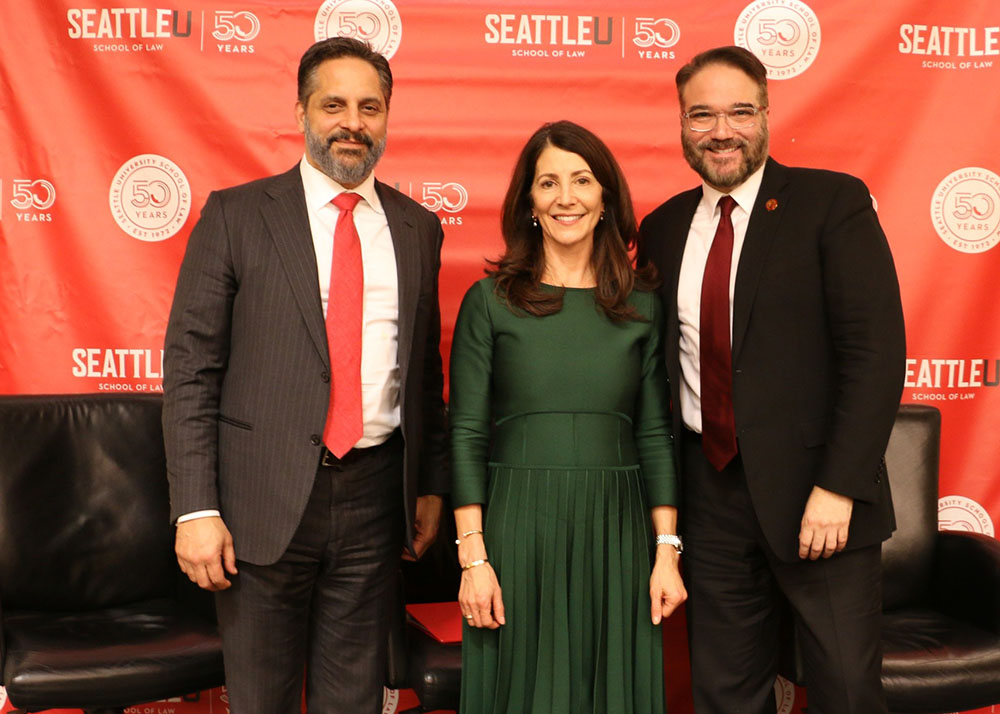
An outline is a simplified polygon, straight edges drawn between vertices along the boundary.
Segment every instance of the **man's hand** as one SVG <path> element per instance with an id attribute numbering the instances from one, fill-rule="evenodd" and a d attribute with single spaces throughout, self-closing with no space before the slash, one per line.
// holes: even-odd
<path id="1" fill-rule="evenodd" d="M 799 558 L 815 560 L 820 557 L 827 558 L 836 552 L 842 551 L 847 542 L 849 525 L 853 507 L 853 499 L 827 490 L 815 485 L 804 508 L 799 537 Z"/>
<path id="2" fill-rule="evenodd" d="M 231 582 L 224 574 L 237 575 L 236 560 L 232 537 L 222 519 L 216 516 L 208 516 L 179 523 L 176 527 L 175 552 L 181 569 L 189 578 L 201 588 L 211 591 L 225 590 L 231 586 Z"/>
<path id="3" fill-rule="evenodd" d="M 441 497 L 437 495 L 425 495 L 417 498 L 414 525 L 413 548 L 416 554 L 415 559 L 404 547 L 403 559 L 411 561 L 420 558 L 430 545 L 435 541 L 443 508 L 443 502 Z"/>

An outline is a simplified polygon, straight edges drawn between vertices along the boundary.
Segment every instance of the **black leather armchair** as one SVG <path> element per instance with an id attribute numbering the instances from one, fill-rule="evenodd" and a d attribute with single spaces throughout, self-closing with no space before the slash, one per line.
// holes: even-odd
<path id="1" fill-rule="evenodd" d="M 937 408 L 906 404 L 899 409 L 885 458 L 896 512 L 897 531 L 883 546 L 883 660 L 882 679 L 890 711 L 899 714 L 934 714 L 969 710 L 1000 703 L 1000 541 L 978 533 L 938 531 L 938 482 L 941 417 Z M 782 675 L 804 685 L 801 663 L 792 644 L 786 651 Z"/>
<path id="2" fill-rule="evenodd" d="M 120 712 L 126 706 L 200 691 L 223 683 L 221 644 L 216 631 L 212 596 L 196 588 L 180 573 L 173 552 L 173 527 L 168 520 L 168 498 L 158 396 L 148 395 L 0 396 L 0 676 L 12 704 L 25 712 L 57 708 L 80 708 L 90 712 Z"/>

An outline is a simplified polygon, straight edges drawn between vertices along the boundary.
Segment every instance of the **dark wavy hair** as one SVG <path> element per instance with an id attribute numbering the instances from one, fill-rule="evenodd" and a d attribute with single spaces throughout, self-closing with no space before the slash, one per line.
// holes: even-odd
<path id="1" fill-rule="evenodd" d="M 638 231 L 629 190 L 624 175 L 608 147 L 595 134 L 569 120 L 545 124 L 532 135 L 522 150 L 515 166 L 502 208 L 501 229 L 505 245 L 505 253 L 495 261 L 488 261 L 492 268 L 486 272 L 495 279 L 495 291 L 514 310 L 537 316 L 553 315 L 562 309 L 564 292 L 542 289 L 541 280 L 545 267 L 541 227 L 533 226 L 531 190 L 539 156 L 545 148 L 551 146 L 579 155 L 585 160 L 603 191 L 604 217 L 595 228 L 591 263 L 596 282 L 595 300 L 606 315 L 615 322 L 644 319 L 627 300 L 633 289 L 652 289 L 656 284 L 655 268 L 651 265 L 636 269 L 628 252 L 635 247 Z"/>
<path id="2" fill-rule="evenodd" d="M 389 64 L 385 57 L 373 49 L 369 43 L 357 39 L 337 36 L 317 42 L 308 48 L 300 60 L 297 76 L 298 99 L 305 107 L 310 96 L 315 90 L 317 70 L 322 63 L 328 60 L 350 57 L 362 60 L 370 64 L 377 72 L 381 89 L 388 109 L 393 89 L 393 78 Z"/>

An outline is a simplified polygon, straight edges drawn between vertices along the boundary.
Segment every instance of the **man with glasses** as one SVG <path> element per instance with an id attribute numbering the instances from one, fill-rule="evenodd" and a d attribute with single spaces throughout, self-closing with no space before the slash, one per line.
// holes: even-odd
<path id="1" fill-rule="evenodd" d="M 640 258 L 658 266 L 666 311 L 665 356 L 669 373 L 683 501 L 681 511 L 695 709 L 699 714 L 774 713 L 772 689 L 776 674 L 779 610 L 787 600 L 799 631 L 811 714 L 874 714 L 887 711 L 880 685 L 881 543 L 895 527 L 883 456 L 902 392 L 905 358 L 903 318 L 894 263 L 866 186 L 856 178 L 827 171 L 786 167 L 768 157 L 768 102 L 765 66 L 740 47 L 721 47 L 698 54 L 677 73 L 683 155 L 704 183 L 667 201 L 642 222 Z"/>

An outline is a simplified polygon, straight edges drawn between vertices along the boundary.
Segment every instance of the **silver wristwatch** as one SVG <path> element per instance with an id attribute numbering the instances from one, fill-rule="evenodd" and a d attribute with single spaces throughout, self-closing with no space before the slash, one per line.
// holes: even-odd
<path id="1" fill-rule="evenodd" d="M 656 536 L 656 545 L 668 545 L 673 546 L 677 553 L 679 554 L 683 553 L 683 542 L 680 536 L 672 534 L 660 534 Z"/>

